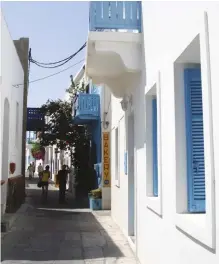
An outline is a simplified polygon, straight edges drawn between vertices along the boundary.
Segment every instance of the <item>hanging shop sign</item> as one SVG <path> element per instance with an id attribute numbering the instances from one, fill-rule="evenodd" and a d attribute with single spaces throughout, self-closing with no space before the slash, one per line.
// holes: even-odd
<path id="1" fill-rule="evenodd" d="M 111 183 L 110 166 L 110 137 L 109 132 L 103 132 L 103 165 L 103 187 L 111 187 Z"/>

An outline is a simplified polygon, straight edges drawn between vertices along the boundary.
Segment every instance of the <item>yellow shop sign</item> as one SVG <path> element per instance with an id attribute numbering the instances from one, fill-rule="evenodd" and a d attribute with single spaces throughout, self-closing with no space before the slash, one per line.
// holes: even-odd
<path id="1" fill-rule="evenodd" d="M 103 187 L 110 187 L 111 185 L 110 167 L 110 138 L 109 132 L 103 132 Z"/>

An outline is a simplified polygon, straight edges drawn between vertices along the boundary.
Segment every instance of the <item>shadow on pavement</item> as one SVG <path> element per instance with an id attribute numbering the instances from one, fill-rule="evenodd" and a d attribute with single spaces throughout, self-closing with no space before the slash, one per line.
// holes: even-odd
<path id="1" fill-rule="evenodd" d="M 44 204 L 42 200 L 41 193 L 42 189 L 37 187 L 38 179 L 36 178 L 31 179 L 33 180 L 26 179 L 26 200 L 31 200 L 31 204 L 35 205 L 33 206 L 38 206 L 52 208 L 81 208 L 89 208 L 89 202 L 88 197 L 81 198 L 79 199 L 75 199 L 72 194 L 67 191 L 66 192 L 66 196 L 67 204 L 64 204 L 60 205 L 58 201 L 59 199 L 59 189 L 55 187 L 55 185 L 53 181 L 49 186 L 48 197 L 47 203 Z"/>
<path id="2" fill-rule="evenodd" d="M 85 260 L 102 260 L 110 258 L 112 260 L 116 258 L 132 259 L 133 262 L 107 262 L 105 263 L 135 263 L 133 254 L 127 242 L 118 227 L 112 220 L 110 216 L 110 212 L 98 211 L 100 212 L 92 212 L 86 207 L 84 202 L 76 201 L 68 194 L 68 203 L 65 205 L 58 205 L 58 191 L 53 189 L 49 191 L 48 202 L 44 205 L 41 200 L 41 189 L 37 188 L 37 180 L 27 181 L 27 198 L 29 206 L 25 213 L 19 216 L 11 229 L 2 241 L 2 260 L 4 264 L 25 263 L 34 263 L 34 261 L 39 261 L 36 263 L 69 263 L 74 264 L 86 263 Z"/>

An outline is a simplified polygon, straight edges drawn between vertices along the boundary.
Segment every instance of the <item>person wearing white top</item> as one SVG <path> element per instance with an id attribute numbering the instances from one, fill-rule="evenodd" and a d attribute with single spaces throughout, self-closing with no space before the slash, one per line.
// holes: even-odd
<path id="1" fill-rule="evenodd" d="M 32 164 L 29 165 L 27 170 L 29 171 L 29 179 L 32 179 L 34 174 L 33 175 L 33 171 L 34 169 Z"/>
<path id="2" fill-rule="evenodd" d="M 38 168 L 38 176 L 40 177 L 43 171 L 43 166 L 40 164 L 42 163 L 39 164 L 37 170 Z"/>

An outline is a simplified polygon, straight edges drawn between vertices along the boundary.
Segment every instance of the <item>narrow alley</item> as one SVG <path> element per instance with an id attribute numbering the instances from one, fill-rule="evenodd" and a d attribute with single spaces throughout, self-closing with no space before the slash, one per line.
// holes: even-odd
<path id="1" fill-rule="evenodd" d="M 75 203 L 72 197 L 67 195 L 68 204 L 60 206 L 58 203 L 58 190 L 50 184 L 49 191 L 48 200 L 46 204 L 41 203 L 41 189 L 37 188 L 37 181 L 35 179 L 31 181 L 26 180 L 26 185 L 27 195 L 24 212 L 20 213 L 8 233 L 3 236 L 2 241 L 2 263 L 7 264 L 13 264 L 18 263 L 22 264 L 39 263 L 51 264 L 55 263 L 68 264 L 96 264 L 123 264 L 132 264 L 137 263 L 127 241 L 117 226 L 110 217 L 110 211 L 100 211 L 93 212 L 85 208 L 86 205 Z"/>

